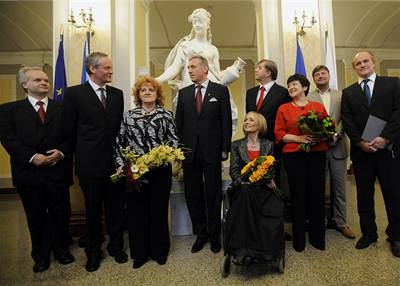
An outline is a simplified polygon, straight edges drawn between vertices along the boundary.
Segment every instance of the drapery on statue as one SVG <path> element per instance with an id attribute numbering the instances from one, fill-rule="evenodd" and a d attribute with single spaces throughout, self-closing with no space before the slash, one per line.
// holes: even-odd
<path id="1" fill-rule="evenodd" d="M 189 23 L 192 23 L 192 29 L 189 35 L 181 38 L 169 54 L 165 62 L 165 70 L 156 80 L 162 83 L 167 81 L 170 87 L 177 90 L 187 86 L 193 84 L 189 76 L 187 67 L 189 58 L 194 55 L 200 55 L 204 57 L 208 60 L 209 68 L 208 78 L 212 81 L 228 86 L 234 81 L 239 78 L 239 74 L 246 63 L 241 58 L 237 58 L 234 63 L 223 71 L 220 70 L 219 58 L 219 54 L 218 50 L 211 42 L 212 37 L 210 27 L 211 14 L 203 8 L 199 8 L 194 10 L 188 18 Z M 237 119 L 237 108 L 231 97 L 232 118 L 235 128 Z M 173 101 L 176 107 L 177 98 L 175 97 Z"/>

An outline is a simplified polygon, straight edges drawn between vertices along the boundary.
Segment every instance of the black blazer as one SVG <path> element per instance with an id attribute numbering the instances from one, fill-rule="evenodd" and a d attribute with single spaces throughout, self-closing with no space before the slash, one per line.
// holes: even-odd
<path id="1" fill-rule="evenodd" d="M 37 185 L 47 181 L 53 181 L 61 184 L 72 185 L 72 164 L 71 147 L 65 137 L 62 127 L 62 105 L 58 102 L 49 99 L 44 123 L 41 122 L 37 113 L 27 98 L 15 102 L 4 104 L 0 106 L 0 141 L 10 156 L 13 183 L 17 188 Z M 46 154 L 47 150 L 58 149 L 66 156 L 53 166 L 36 166 L 28 161 L 37 153 Z"/>
<path id="2" fill-rule="evenodd" d="M 367 159 L 370 154 L 363 152 L 361 148 L 357 146 L 361 139 L 362 134 L 367 122 L 369 113 L 388 122 L 381 134 L 381 137 L 390 140 L 393 144 L 394 155 L 400 159 L 400 82 L 398 78 L 377 76 L 375 82 L 370 105 L 368 105 L 367 99 L 363 93 L 360 84 L 355 83 L 343 90 L 341 110 L 343 126 L 350 139 L 351 145 L 351 159 L 354 161 L 361 161 Z M 392 158 L 392 152 L 386 148 L 382 150 L 378 150 L 375 154 L 382 158 Z"/>
<path id="3" fill-rule="evenodd" d="M 195 86 L 194 84 L 179 90 L 178 97 L 178 101 L 176 113 L 176 120 L 178 137 L 185 147 L 191 149 L 186 155 L 186 162 L 192 162 L 196 149 L 200 147 L 205 160 L 209 163 L 221 161 L 221 157 L 222 151 L 229 152 L 230 148 L 232 132 L 232 119 L 230 101 L 230 95 L 227 87 L 220 84 L 209 81 L 208 86 L 203 101 L 202 110 L 200 116 L 197 112 L 195 98 Z"/>
<path id="4" fill-rule="evenodd" d="M 287 89 L 281 86 L 276 83 L 274 83 L 271 88 L 267 94 L 264 98 L 263 102 L 259 111 L 265 118 L 267 122 L 268 128 L 266 138 L 274 142 L 275 140 L 274 131 L 276 114 L 279 106 L 292 100 L 289 95 Z M 257 96 L 260 86 L 256 86 L 246 91 L 246 113 L 252 111 L 256 111 L 256 102 Z"/>
<path id="5" fill-rule="evenodd" d="M 89 83 L 87 82 L 83 84 L 67 88 L 65 93 L 64 104 L 64 125 L 68 138 L 75 150 L 75 158 L 76 172 L 79 177 L 85 179 L 97 179 L 107 177 L 113 171 L 114 167 L 112 155 L 116 137 L 119 130 L 123 112 L 123 92 L 116 88 L 107 85 L 106 90 L 106 111 L 103 107 L 95 92 Z"/>
<path id="6" fill-rule="evenodd" d="M 229 173 L 233 181 L 237 180 L 240 176 L 241 169 L 250 161 L 248 157 L 247 136 L 243 138 L 235 141 L 232 144 L 230 160 L 230 169 Z M 266 138 L 260 138 L 260 156 L 273 155 L 274 151 L 274 143 Z"/>

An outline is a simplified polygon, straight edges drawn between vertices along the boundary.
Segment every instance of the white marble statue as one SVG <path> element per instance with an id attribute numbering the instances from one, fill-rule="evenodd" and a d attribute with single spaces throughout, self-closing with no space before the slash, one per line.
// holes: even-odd
<path id="1" fill-rule="evenodd" d="M 189 76 L 187 68 L 189 58 L 194 55 L 200 55 L 204 57 L 208 60 L 209 68 L 208 78 L 212 81 L 220 83 L 227 86 L 240 77 L 239 74 L 246 63 L 242 59 L 238 57 L 234 64 L 221 72 L 219 61 L 219 54 L 218 50 L 211 42 L 212 37 L 210 27 L 210 22 L 211 16 L 209 12 L 202 8 L 198 8 L 193 11 L 188 20 L 192 25 L 191 33 L 179 40 L 166 59 L 164 72 L 156 79 L 162 83 L 167 81 L 171 88 L 177 90 L 187 86 L 193 84 Z M 231 97 L 232 118 L 234 123 L 237 121 L 237 108 Z M 176 96 L 173 103 L 177 102 Z"/>

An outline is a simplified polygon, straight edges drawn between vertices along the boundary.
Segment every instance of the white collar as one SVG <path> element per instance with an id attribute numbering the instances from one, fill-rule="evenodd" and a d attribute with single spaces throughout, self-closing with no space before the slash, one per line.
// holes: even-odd
<path id="1" fill-rule="evenodd" d="M 269 82 L 264 85 L 260 84 L 260 89 L 261 87 L 262 86 L 263 86 L 265 90 L 265 91 L 269 91 L 274 84 L 275 82 L 273 81 L 271 81 Z"/>
<path id="2" fill-rule="evenodd" d="M 316 88 L 317 93 L 321 94 L 330 93 L 331 90 L 330 87 L 324 92 L 323 92 L 318 88 Z"/>
<path id="3" fill-rule="evenodd" d="M 98 91 L 99 90 L 97 89 L 104 88 L 105 91 L 106 89 L 106 84 L 105 84 L 102 86 L 99 85 L 94 82 L 89 78 L 88 81 L 91 86 L 92 87 L 94 91 Z"/>
<path id="4" fill-rule="evenodd" d="M 32 105 L 32 106 L 36 106 L 36 103 L 39 101 L 43 102 L 46 106 L 48 103 L 48 98 L 47 96 L 41 99 L 38 99 L 28 94 L 28 96 L 27 97 L 29 101 Z"/>
<path id="5" fill-rule="evenodd" d="M 358 81 L 358 83 L 360 84 L 364 81 L 362 80 L 368 79 L 372 82 L 375 82 L 376 78 L 376 73 L 373 73 L 372 75 L 367 78 L 360 78 L 359 76 Z"/>
<path id="6" fill-rule="evenodd" d="M 206 79 L 205 81 L 199 84 L 195 84 L 195 88 L 196 88 L 200 85 L 205 88 L 206 91 L 207 88 L 209 83 L 209 79 Z"/>

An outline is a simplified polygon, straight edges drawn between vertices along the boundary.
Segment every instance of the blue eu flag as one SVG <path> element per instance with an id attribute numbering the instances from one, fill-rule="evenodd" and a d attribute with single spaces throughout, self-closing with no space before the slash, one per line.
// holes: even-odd
<path id="1" fill-rule="evenodd" d="M 84 83 L 88 80 L 88 76 L 86 70 L 86 59 L 88 51 L 87 48 L 87 41 L 86 39 L 84 43 L 83 56 L 83 61 L 81 77 L 81 83 Z"/>
<path id="2" fill-rule="evenodd" d="M 53 99 L 58 101 L 62 101 L 64 97 L 66 86 L 67 88 L 67 82 L 66 75 L 64 57 L 63 40 L 63 36 L 61 33 L 60 38 L 60 40 L 57 59 L 56 64 L 55 70 L 54 87 Z"/>
<path id="3" fill-rule="evenodd" d="M 299 44 L 298 37 L 296 37 L 297 45 L 296 62 L 295 73 L 304 75 L 305 77 L 306 75 L 306 70 L 304 62 L 303 54 L 301 48 Z"/>

